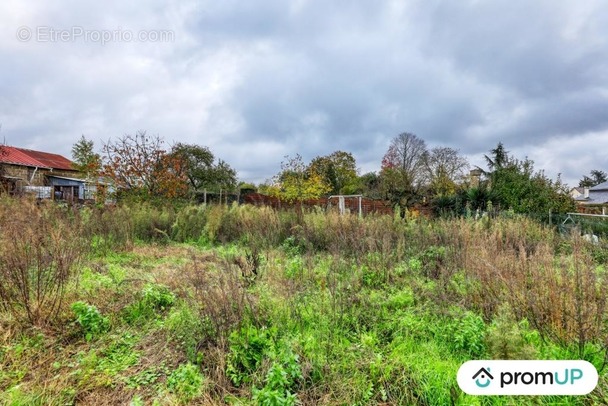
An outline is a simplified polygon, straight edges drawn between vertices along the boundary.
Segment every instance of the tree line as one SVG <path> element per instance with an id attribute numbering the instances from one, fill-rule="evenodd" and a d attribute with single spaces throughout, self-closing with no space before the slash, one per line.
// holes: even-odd
<path id="1" fill-rule="evenodd" d="M 423 139 L 414 134 L 405 132 L 394 137 L 382 159 L 380 171 L 361 174 L 352 153 L 338 150 L 324 156 L 318 156 L 306 163 L 300 155 L 286 156 L 278 173 L 258 186 L 238 182 L 236 171 L 225 161 L 216 157 L 207 146 L 179 143 L 167 148 L 162 137 L 148 135 L 144 130 L 131 135 L 126 135 L 104 143 L 99 154 L 95 152 L 93 142 L 83 136 L 71 149 L 76 168 L 89 178 L 102 177 L 111 183 L 119 196 L 142 199 L 194 199 L 204 191 L 235 190 L 239 187 L 253 188 L 262 193 L 278 197 L 288 201 L 299 201 L 323 196 L 360 194 L 371 198 L 387 200 L 397 207 L 406 208 L 416 204 L 430 204 L 437 213 L 463 213 L 468 210 L 485 210 L 496 207 L 521 212 L 566 212 L 574 209 L 574 202 L 560 179 L 552 180 L 541 171 L 536 171 L 532 160 L 513 157 L 501 142 L 485 156 L 486 168 L 476 167 L 471 177 L 469 161 L 456 149 L 444 146 L 429 148 Z M 606 173 L 595 170 L 580 181 L 580 186 L 589 186 L 606 181 Z"/>
<path id="2" fill-rule="evenodd" d="M 282 163 L 280 172 L 259 188 L 265 193 L 291 201 L 309 199 L 331 194 L 361 194 L 368 197 L 390 201 L 393 205 L 403 209 L 418 204 L 430 205 L 437 214 L 462 214 L 479 210 L 498 209 L 510 209 L 517 213 L 564 213 L 575 209 L 574 202 L 560 178 L 554 181 L 546 176 L 543 171 L 534 171 L 534 163 L 529 159 L 520 160 L 510 155 L 501 142 L 485 156 L 487 168 L 475 168 L 472 177 L 469 171 L 471 167 L 466 158 L 456 149 L 444 146 L 428 148 L 424 140 L 412 133 L 402 133 L 393 138 L 382 160 L 380 171 L 367 173 L 359 176 L 355 160 L 351 153 L 337 151 L 327 156 L 316 157 L 309 164 L 305 164 L 300 155 L 289 157 Z"/>
<path id="3" fill-rule="evenodd" d="M 72 149 L 72 155 L 75 167 L 90 179 L 102 178 L 112 185 L 118 197 L 141 200 L 162 199 L 189 199 L 196 198 L 205 191 L 234 190 L 237 185 L 236 171 L 224 160 L 216 158 L 208 147 L 193 144 L 177 143 L 167 150 L 164 140 L 158 135 L 152 136 L 143 131 L 139 131 L 134 135 L 128 134 L 113 140 L 109 140 L 103 144 L 101 154 L 94 151 L 94 142 L 82 136 Z"/>

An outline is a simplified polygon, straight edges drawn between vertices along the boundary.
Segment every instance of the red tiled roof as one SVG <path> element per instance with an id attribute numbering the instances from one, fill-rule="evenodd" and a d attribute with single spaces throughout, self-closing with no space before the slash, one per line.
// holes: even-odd
<path id="1" fill-rule="evenodd" d="M 2 146 L 0 149 L 0 162 L 18 165 L 43 168 L 48 168 L 64 170 L 75 170 L 71 161 L 61 155 L 50 153 L 8 146 Z"/>

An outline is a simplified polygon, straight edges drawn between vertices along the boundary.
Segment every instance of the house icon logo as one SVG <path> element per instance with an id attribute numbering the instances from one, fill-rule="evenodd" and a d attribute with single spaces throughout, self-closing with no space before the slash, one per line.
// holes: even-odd
<path id="1" fill-rule="evenodd" d="M 488 387 L 494 378 L 491 374 L 490 372 L 490 368 L 482 368 L 471 378 L 475 380 L 475 383 L 478 387 L 483 388 Z"/>

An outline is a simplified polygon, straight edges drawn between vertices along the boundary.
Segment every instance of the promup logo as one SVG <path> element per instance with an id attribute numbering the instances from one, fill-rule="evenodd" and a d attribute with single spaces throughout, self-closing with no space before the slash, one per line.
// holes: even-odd
<path id="1" fill-rule="evenodd" d="M 490 368 L 480 368 L 478 372 L 471 378 L 475 380 L 475 384 L 479 387 L 484 388 L 488 387 L 494 378 L 490 373 Z"/>
<path id="2" fill-rule="evenodd" d="M 483 361 L 468 361 L 461 366 L 458 372 L 457 380 L 460 387 L 465 393 L 472 395 L 584 395 L 589 393 L 597 386 L 598 376 L 597 371 L 593 365 L 586 361 L 533 361 L 513 360 Z"/>

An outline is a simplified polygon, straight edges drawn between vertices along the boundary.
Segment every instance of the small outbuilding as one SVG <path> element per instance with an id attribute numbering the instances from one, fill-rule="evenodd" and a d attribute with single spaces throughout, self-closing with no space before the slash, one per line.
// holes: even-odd
<path id="1" fill-rule="evenodd" d="M 69 159 L 57 154 L 9 146 L 0 146 L 0 177 L 3 188 L 11 194 L 26 193 L 35 194 L 37 198 L 47 199 L 45 198 L 75 201 L 85 198 L 85 180 L 80 178 L 80 173 Z"/>

